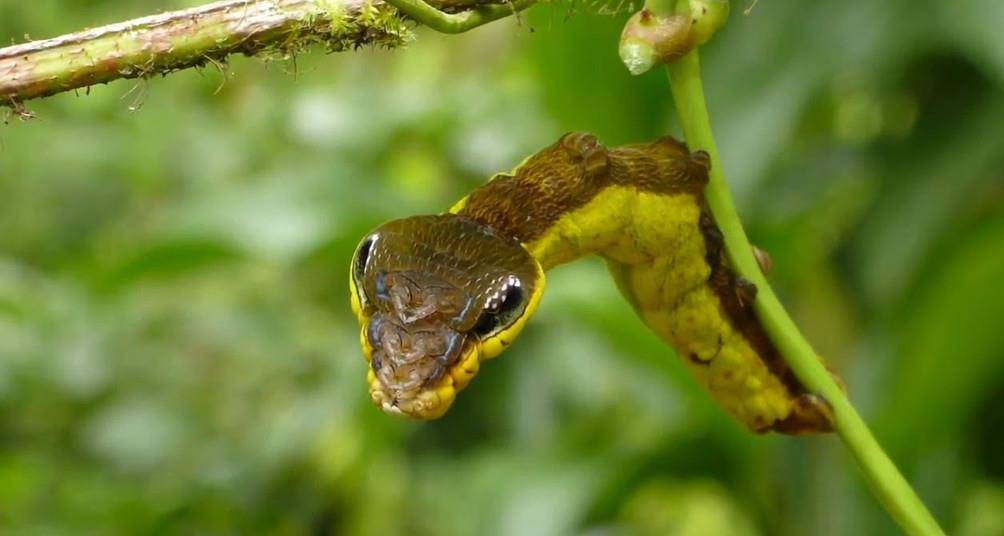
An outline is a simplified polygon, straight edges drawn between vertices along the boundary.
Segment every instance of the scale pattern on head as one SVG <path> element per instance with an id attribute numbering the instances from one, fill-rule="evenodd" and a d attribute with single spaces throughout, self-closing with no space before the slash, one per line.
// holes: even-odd
<path id="1" fill-rule="evenodd" d="M 544 285 L 542 269 L 517 240 L 499 235 L 488 226 L 455 214 L 419 216 L 388 222 L 365 237 L 358 248 L 352 263 L 351 285 L 353 307 L 362 325 L 361 340 L 370 365 L 370 397 L 386 412 L 420 418 L 436 418 L 447 410 L 456 395 L 477 372 L 480 360 L 493 357 L 514 339 L 536 304 Z"/>

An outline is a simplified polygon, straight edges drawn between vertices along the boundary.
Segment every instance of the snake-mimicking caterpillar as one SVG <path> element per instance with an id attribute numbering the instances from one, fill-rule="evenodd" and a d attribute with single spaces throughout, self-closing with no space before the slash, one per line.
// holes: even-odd
<path id="1" fill-rule="evenodd" d="M 726 262 L 721 235 L 702 197 L 710 166 L 707 155 L 666 136 L 653 142 L 607 149 L 590 134 L 572 133 L 530 157 L 510 173 L 499 174 L 455 205 L 447 214 L 403 218 L 382 225 L 362 239 L 352 261 L 350 284 L 352 306 L 361 324 L 361 343 L 369 365 L 368 382 L 372 401 L 386 412 L 426 420 L 441 416 L 477 373 L 481 362 L 497 355 L 513 342 L 537 306 L 545 286 L 545 270 L 593 253 L 604 258 L 619 288 L 646 324 L 684 359 L 698 381 L 729 414 L 755 432 L 811 433 L 831 431 L 832 415 L 826 403 L 805 391 L 781 358 L 751 309 L 756 289 L 736 276 Z"/>

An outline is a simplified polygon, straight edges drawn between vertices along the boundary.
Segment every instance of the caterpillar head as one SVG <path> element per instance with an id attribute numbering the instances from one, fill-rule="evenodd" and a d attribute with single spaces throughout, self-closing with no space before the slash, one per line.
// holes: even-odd
<path id="1" fill-rule="evenodd" d="M 482 361 L 497 355 L 513 342 L 536 307 L 544 287 L 543 270 L 518 241 L 498 235 L 490 227 L 456 214 L 414 217 L 388 222 L 367 235 L 360 243 L 353 258 L 350 279 L 352 305 L 361 325 L 361 344 L 369 365 L 368 381 L 371 398 L 384 412 L 420 419 L 434 419 L 445 413 L 459 392 L 473 379 Z"/>

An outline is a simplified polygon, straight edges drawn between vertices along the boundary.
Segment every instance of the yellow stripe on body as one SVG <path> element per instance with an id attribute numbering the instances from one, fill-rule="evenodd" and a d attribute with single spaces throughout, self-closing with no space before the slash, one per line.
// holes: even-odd
<path id="1" fill-rule="evenodd" d="M 644 192 L 628 186 L 609 186 L 585 205 L 566 214 L 526 247 L 545 269 L 594 253 L 604 256 L 620 289 L 648 326 L 683 357 L 698 380 L 727 411 L 754 431 L 765 431 L 791 414 L 796 403 L 795 397 L 771 371 L 743 335 L 732 326 L 719 297 L 708 283 L 711 269 L 705 258 L 707 248 L 699 224 L 702 209 L 696 195 L 687 193 L 675 194 Z"/>

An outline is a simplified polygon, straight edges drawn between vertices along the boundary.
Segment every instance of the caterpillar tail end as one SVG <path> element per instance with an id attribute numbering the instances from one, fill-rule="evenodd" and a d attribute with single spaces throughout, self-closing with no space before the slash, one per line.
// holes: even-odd
<path id="1" fill-rule="evenodd" d="M 770 430 L 789 435 L 807 435 L 834 432 L 834 417 L 832 407 L 823 397 L 813 394 L 806 393 L 796 397 L 790 414 L 785 419 L 775 422 Z"/>

